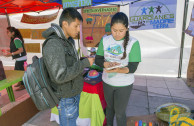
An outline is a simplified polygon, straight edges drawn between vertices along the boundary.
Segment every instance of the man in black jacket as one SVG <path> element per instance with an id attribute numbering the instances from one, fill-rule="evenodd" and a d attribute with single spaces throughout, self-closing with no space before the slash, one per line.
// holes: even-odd
<path id="1" fill-rule="evenodd" d="M 80 25 L 83 20 L 79 12 L 74 8 L 65 8 L 62 13 L 59 20 L 59 26 L 56 24 L 51 24 L 50 28 L 43 32 L 43 37 L 47 38 L 52 36 L 52 38 L 48 40 L 46 44 L 43 49 L 43 56 L 44 62 L 48 71 L 52 83 L 51 85 L 53 89 L 55 94 L 57 95 L 60 100 L 58 107 L 60 124 L 62 126 L 76 126 L 76 120 L 78 116 L 79 112 L 79 104 L 80 94 L 82 90 L 83 86 L 83 80 L 82 73 L 85 67 L 88 67 L 92 65 L 94 61 L 94 58 L 87 58 L 80 61 L 77 52 L 75 48 L 73 39 L 79 34 L 80 29 Z"/>

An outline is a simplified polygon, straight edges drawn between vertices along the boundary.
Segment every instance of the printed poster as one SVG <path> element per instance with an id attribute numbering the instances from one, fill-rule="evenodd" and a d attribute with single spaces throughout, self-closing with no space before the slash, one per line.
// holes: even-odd
<path id="1" fill-rule="evenodd" d="M 151 0 L 147 1 L 148 0 L 144 1 L 136 2 L 134 3 L 129 5 L 129 16 L 130 31 L 140 30 L 155 29 L 174 28 L 176 27 L 176 14 L 177 0 Z"/>
<path id="2" fill-rule="evenodd" d="M 116 13 L 119 12 L 119 7 L 117 6 L 106 6 L 102 7 L 102 6 L 100 7 L 86 7 L 82 8 L 83 24 L 82 24 L 83 42 L 84 46 L 89 47 L 97 47 L 99 42 L 100 42 L 101 38 L 105 35 L 105 31 L 107 31 L 107 33 L 110 29 L 110 24 L 112 16 Z"/>

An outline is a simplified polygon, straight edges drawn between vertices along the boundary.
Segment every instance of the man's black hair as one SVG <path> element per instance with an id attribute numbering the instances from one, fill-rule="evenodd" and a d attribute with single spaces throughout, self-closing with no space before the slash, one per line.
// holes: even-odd
<path id="1" fill-rule="evenodd" d="M 61 14 L 59 21 L 60 28 L 61 26 L 62 28 L 62 23 L 63 21 L 67 21 L 68 23 L 69 24 L 77 19 L 80 21 L 83 21 L 83 19 L 81 15 L 75 8 L 71 7 L 67 8 L 65 8 Z"/>

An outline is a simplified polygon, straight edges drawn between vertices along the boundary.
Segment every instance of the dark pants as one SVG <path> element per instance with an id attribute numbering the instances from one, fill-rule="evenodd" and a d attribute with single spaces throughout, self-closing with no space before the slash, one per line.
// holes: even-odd
<path id="1" fill-rule="evenodd" d="M 114 115 L 116 115 L 117 126 L 125 126 L 127 125 L 126 116 L 126 108 L 128 104 L 129 98 L 132 90 L 133 84 L 128 86 L 122 87 L 114 87 L 109 85 L 104 82 L 103 81 L 103 86 L 104 94 L 107 105 L 106 110 L 107 126 L 113 126 L 113 123 Z"/>
<path id="2" fill-rule="evenodd" d="M 15 66 L 14 70 L 19 70 L 24 71 L 24 62 L 27 60 L 23 61 L 17 61 L 15 62 Z M 21 85 L 24 85 L 23 82 L 24 81 L 21 81 Z"/>

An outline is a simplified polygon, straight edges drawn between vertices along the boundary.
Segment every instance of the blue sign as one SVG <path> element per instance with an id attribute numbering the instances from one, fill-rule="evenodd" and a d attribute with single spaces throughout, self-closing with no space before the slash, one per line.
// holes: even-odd
<path id="1" fill-rule="evenodd" d="M 176 26 L 176 12 L 177 0 L 150 0 L 148 1 L 142 1 L 134 3 L 129 5 L 129 19 L 130 31 L 138 30 L 155 29 L 171 28 L 175 28 Z"/>

